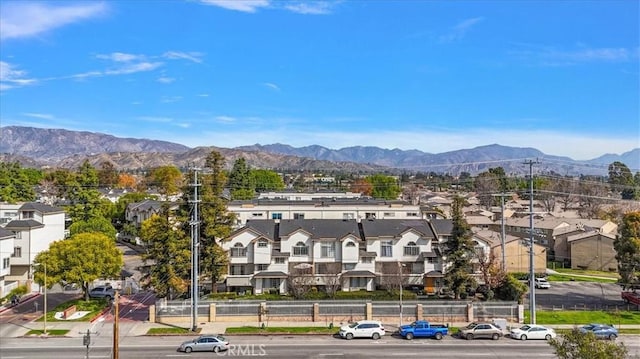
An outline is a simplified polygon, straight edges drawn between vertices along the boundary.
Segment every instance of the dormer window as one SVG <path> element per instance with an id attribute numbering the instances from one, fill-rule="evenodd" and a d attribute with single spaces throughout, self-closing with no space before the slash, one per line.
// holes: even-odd
<path id="1" fill-rule="evenodd" d="M 347 242 L 345 246 L 348 247 L 354 247 L 356 246 L 354 242 L 350 241 L 348 242 Z"/>
<path id="2" fill-rule="evenodd" d="M 307 256 L 308 254 L 308 247 L 303 242 L 299 242 L 294 246 L 293 247 L 293 255 L 296 256 Z"/>
<path id="3" fill-rule="evenodd" d="M 247 250 L 246 249 L 241 243 L 236 243 L 231 249 L 231 257 L 246 257 Z"/>
<path id="4" fill-rule="evenodd" d="M 268 241 L 263 239 L 262 239 L 258 241 L 258 247 L 260 248 L 264 248 L 268 247 Z"/>

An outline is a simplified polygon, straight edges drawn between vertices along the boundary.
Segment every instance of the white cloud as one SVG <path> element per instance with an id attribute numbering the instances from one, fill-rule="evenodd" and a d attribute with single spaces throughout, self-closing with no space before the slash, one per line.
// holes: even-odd
<path id="1" fill-rule="evenodd" d="M 322 1 L 315 1 L 313 2 L 300 2 L 298 3 L 285 5 L 284 8 L 295 13 L 317 15 L 322 15 L 331 13 L 332 8 L 335 3 L 328 2 Z"/>
<path id="2" fill-rule="evenodd" d="M 52 6 L 48 4 L 25 2 L 7 2 L 2 4 L 2 12 L 0 12 L 0 40 L 29 37 L 35 36 L 63 26 L 98 16 L 105 14 L 108 9 L 107 4 L 102 2 L 82 3 L 65 6 Z"/>
<path id="3" fill-rule="evenodd" d="M 50 114 L 34 113 L 22 113 L 23 117 L 24 116 L 35 118 L 48 120 L 52 120 L 55 118 L 54 116 Z"/>
<path id="4" fill-rule="evenodd" d="M 113 52 L 115 53 L 107 54 L 100 54 L 96 55 L 96 58 L 109 60 L 117 62 L 128 62 L 136 60 L 143 60 L 146 58 L 144 55 L 140 55 L 130 54 L 118 52 Z"/>
<path id="5" fill-rule="evenodd" d="M 175 80 L 175 78 L 167 77 L 163 76 L 159 78 L 158 77 L 157 82 L 158 82 L 162 83 L 167 84 L 173 83 Z"/>
<path id="6" fill-rule="evenodd" d="M 200 0 L 201 4 L 216 6 L 230 10 L 252 13 L 256 12 L 260 8 L 268 7 L 271 3 L 267 0 Z"/>
<path id="7" fill-rule="evenodd" d="M 440 37 L 440 42 L 452 42 L 460 40 L 466 35 L 467 31 L 480 22 L 485 19 L 482 17 L 477 17 L 475 18 L 467 19 L 455 25 L 448 34 L 446 34 Z"/>
<path id="8" fill-rule="evenodd" d="M 186 52 L 168 51 L 163 54 L 163 57 L 170 59 L 184 59 L 197 63 L 202 63 L 202 54 L 197 52 Z"/>
<path id="9" fill-rule="evenodd" d="M 216 119 L 215 120 L 222 123 L 233 123 L 237 121 L 237 119 L 233 117 L 227 116 L 218 116 L 214 118 Z"/>
<path id="10" fill-rule="evenodd" d="M 120 68 L 112 70 L 108 70 L 104 71 L 104 74 L 109 75 L 113 75 L 130 74 L 140 72 L 151 71 L 157 69 L 164 64 L 161 62 L 141 62 L 143 63 L 138 63 L 124 66 Z"/>
<path id="11" fill-rule="evenodd" d="M 26 78 L 26 71 L 17 69 L 14 65 L 0 60 L 0 91 L 4 91 L 12 88 L 25 86 L 38 82 L 34 79 Z"/>
<path id="12" fill-rule="evenodd" d="M 280 87 L 275 84 L 266 82 L 266 83 L 261 84 L 264 86 L 275 91 L 280 91 Z"/>
<path id="13" fill-rule="evenodd" d="M 551 46 L 527 43 L 515 43 L 515 49 L 509 52 L 511 55 L 519 58 L 524 61 L 532 62 L 537 65 L 550 66 L 571 66 L 583 63 L 608 62 L 621 62 L 636 61 L 640 56 L 640 48 L 590 48 L 583 44 L 574 49 L 561 49 Z"/>

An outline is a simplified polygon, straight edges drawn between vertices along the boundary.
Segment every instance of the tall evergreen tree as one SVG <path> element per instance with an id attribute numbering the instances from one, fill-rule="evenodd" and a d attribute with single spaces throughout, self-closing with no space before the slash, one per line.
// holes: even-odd
<path id="1" fill-rule="evenodd" d="M 164 207 L 159 215 L 154 215 L 142 223 L 140 237 L 146 244 L 146 252 L 142 254 L 142 258 L 149 267 L 149 271 L 145 278 L 145 286 L 153 289 L 157 296 L 161 298 L 167 297 L 171 299 L 184 293 L 188 290 L 188 285 L 190 277 L 191 263 L 190 240 L 188 236 L 184 231 L 176 229 L 179 219 L 169 212 L 168 208 Z"/>
<path id="2" fill-rule="evenodd" d="M 230 190 L 232 199 L 239 200 L 244 200 L 253 198 L 255 194 L 255 186 L 252 182 L 251 170 L 244 157 L 240 157 L 235 161 L 232 169 L 229 175 L 228 182 L 228 186 Z"/>
<path id="3" fill-rule="evenodd" d="M 465 293 L 467 289 L 475 286 L 475 281 L 471 274 L 471 262 L 474 257 L 474 246 L 472 240 L 472 234 L 469 226 L 463 216 L 464 199 L 458 196 L 454 198 L 452 205 L 452 217 L 453 225 L 451 233 L 451 237 L 445 241 L 443 254 L 447 267 L 444 276 L 445 285 L 454 293 L 456 299 L 460 299 L 462 293 Z"/>
<path id="4" fill-rule="evenodd" d="M 220 247 L 219 241 L 229 236 L 235 219 L 235 215 L 227 211 L 227 200 L 223 195 L 223 191 L 227 182 L 227 177 L 224 170 L 225 158 L 218 152 L 212 151 L 205 160 L 206 173 L 201 178 L 201 205 L 200 218 L 201 222 L 200 241 L 200 264 L 201 274 L 210 278 L 213 292 L 217 290 L 217 282 L 227 273 L 228 259 L 227 253 Z"/>

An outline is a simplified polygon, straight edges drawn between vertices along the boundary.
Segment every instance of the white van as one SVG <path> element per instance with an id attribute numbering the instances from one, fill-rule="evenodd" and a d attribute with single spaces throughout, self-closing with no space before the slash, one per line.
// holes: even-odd
<path id="1" fill-rule="evenodd" d="M 347 325 L 341 327 L 339 333 L 340 336 L 349 340 L 355 338 L 371 338 L 375 340 L 380 339 L 381 336 L 385 335 L 385 329 L 380 321 L 367 320 L 363 320 Z"/>

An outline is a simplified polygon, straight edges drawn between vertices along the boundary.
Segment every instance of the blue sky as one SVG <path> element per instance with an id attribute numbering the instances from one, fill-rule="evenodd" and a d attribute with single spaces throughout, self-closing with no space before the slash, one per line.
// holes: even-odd
<path id="1" fill-rule="evenodd" d="M 588 159 L 607 153 L 621 153 L 640 147 L 640 89 L 639 1 L 272 1 L 266 0 L 244 1 L 189 0 L 183 1 L 54 1 L 36 2 L 0 0 L 0 124 L 101 132 L 118 136 L 165 140 L 195 146 L 235 147 L 240 145 L 283 143 L 298 147 L 315 144 L 335 149 L 357 145 L 419 150 L 436 153 L 491 144 L 536 148 L 548 154 Z"/>

